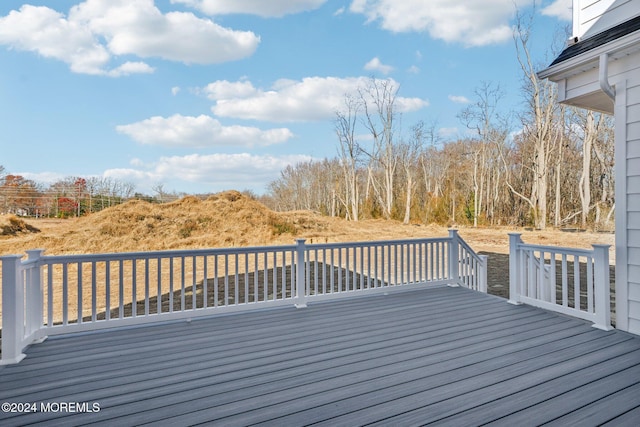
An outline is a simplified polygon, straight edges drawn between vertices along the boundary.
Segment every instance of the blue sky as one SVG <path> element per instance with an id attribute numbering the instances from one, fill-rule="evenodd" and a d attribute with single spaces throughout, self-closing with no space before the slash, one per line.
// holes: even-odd
<path id="1" fill-rule="evenodd" d="M 419 121 L 435 122 L 444 138 L 464 136 L 467 131 L 456 116 L 475 98 L 474 92 L 484 81 L 500 85 L 504 92 L 502 111 L 517 111 L 522 108 L 521 77 L 512 38 L 514 0 L 92 0 L 21 1 L 0 1 L 0 163 L 8 171 L 46 184 L 69 176 L 103 176 L 133 183 L 138 192 L 152 194 L 154 186 L 162 184 L 165 191 L 204 193 L 233 189 L 262 192 L 287 164 L 337 155 L 333 119 L 346 93 L 353 93 L 370 78 L 391 79 L 399 87 L 398 104 L 404 129 Z M 570 21 L 570 0 L 547 0 L 536 4 L 532 55 L 542 66 L 550 61 L 553 40 Z M 532 0 L 515 0 L 521 11 L 532 13 Z"/>

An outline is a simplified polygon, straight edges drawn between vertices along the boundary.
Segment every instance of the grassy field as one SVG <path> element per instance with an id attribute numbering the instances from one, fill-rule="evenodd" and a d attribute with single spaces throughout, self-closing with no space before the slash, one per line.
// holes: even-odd
<path id="1" fill-rule="evenodd" d="M 44 248 L 47 254 L 68 254 L 247 246 L 274 244 L 289 244 L 298 238 L 305 238 L 310 243 L 360 241 L 448 236 L 448 229 L 442 226 L 417 224 L 405 225 L 396 221 L 377 220 L 349 221 L 338 218 L 332 218 L 305 211 L 277 213 L 235 191 L 227 191 L 203 201 L 192 197 L 161 205 L 138 201 L 132 201 L 89 216 L 69 219 L 18 219 L 7 216 L 0 216 L 0 232 L 7 230 L 0 238 L 0 255 L 22 253 L 27 249 Z M 613 244 L 614 237 L 612 233 L 569 232 L 551 229 L 540 231 L 509 227 L 495 228 L 456 227 L 463 238 L 477 251 L 508 253 L 508 233 L 520 232 L 525 243 L 590 248 L 592 243 Z"/>

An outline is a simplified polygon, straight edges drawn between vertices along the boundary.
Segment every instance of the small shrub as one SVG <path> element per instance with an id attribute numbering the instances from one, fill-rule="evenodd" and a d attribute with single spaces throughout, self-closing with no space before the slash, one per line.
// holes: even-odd
<path id="1" fill-rule="evenodd" d="M 3 221 L 0 221 L 0 236 L 1 235 L 13 236 L 23 232 L 31 232 L 35 233 L 40 231 L 39 229 L 28 224 L 21 219 L 13 215 L 9 215 L 11 216 L 6 217 L 7 225 L 1 223 Z"/>
<path id="2" fill-rule="evenodd" d="M 182 238 L 186 238 L 190 237 L 193 232 L 198 229 L 198 224 L 195 220 L 191 219 L 187 219 L 178 232 L 178 233 Z"/>
<path id="3" fill-rule="evenodd" d="M 284 234 L 290 234 L 295 235 L 297 234 L 297 230 L 294 224 L 290 222 L 277 219 L 278 218 L 270 218 L 269 225 L 271 226 L 273 235 L 276 236 Z"/>

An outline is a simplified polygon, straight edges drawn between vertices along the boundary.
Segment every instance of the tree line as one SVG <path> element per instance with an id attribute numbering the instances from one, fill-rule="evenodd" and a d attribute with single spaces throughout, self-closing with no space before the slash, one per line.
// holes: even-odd
<path id="1" fill-rule="evenodd" d="M 5 173 L 5 168 L 0 165 L 0 213 L 37 217 L 67 217 L 80 216 L 99 211 L 123 202 L 134 196 L 134 188 L 133 184 L 109 178 L 99 177 L 84 178 L 80 177 L 68 177 L 47 186 L 19 175 Z"/>
<path id="2" fill-rule="evenodd" d="M 310 161 L 287 167 L 269 186 L 267 203 L 276 210 L 308 209 L 354 221 L 366 218 L 382 218 L 421 223 L 531 226 L 543 230 L 546 226 L 609 229 L 613 228 L 614 196 L 614 151 L 612 117 L 558 104 L 555 84 L 539 79 L 529 51 L 529 29 L 519 21 L 514 40 L 522 75 L 525 108 L 520 114 L 500 115 L 504 94 L 498 84 L 484 82 L 475 90 L 474 99 L 458 115 L 461 124 L 469 130 L 463 138 L 445 139 L 438 135 L 436 123 L 418 122 L 404 129 L 396 102 L 399 88 L 390 80 L 371 79 L 355 96 L 345 96 L 343 108 L 336 112 L 334 121 L 337 144 L 337 156 L 319 161 Z"/>

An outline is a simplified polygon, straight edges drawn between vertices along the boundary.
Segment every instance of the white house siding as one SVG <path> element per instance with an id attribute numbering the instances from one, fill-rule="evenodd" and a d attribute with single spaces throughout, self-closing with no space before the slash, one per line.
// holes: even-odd
<path id="1" fill-rule="evenodd" d="M 626 209 L 627 237 L 626 241 L 628 266 L 627 266 L 628 296 L 628 331 L 640 335 L 640 78 L 632 78 L 626 81 L 625 89 L 626 107 L 625 111 L 626 121 L 625 131 L 626 135 Z"/>
<path id="2" fill-rule="evenodd" d="M 558 99 L 564 103 L 615 114 L 616 242 L 615 246 L 616 266 L 616 327 L 640 336 L 640 34 L 636 31 L 571 57 L 540 73 L 558 83 Z M 601 32 L 640 15 L 640 0 L 574 0 L 574 33 L 583 39 Z M 600 88 L 599 76 L 601 54 L 608 54 L 608 81 L 615 91 L 614 109 L 610 100 Z"/>
<path id="3" fill-rule="evenodd" d="M 579 0 L 574 2 L 573 36 L 580 39 L 584 39 L 599 33 L 607 29 L 615 26 L 640 14 L 640 0 Z M 578 7 L 574 6 L 577 2 Z"/>

